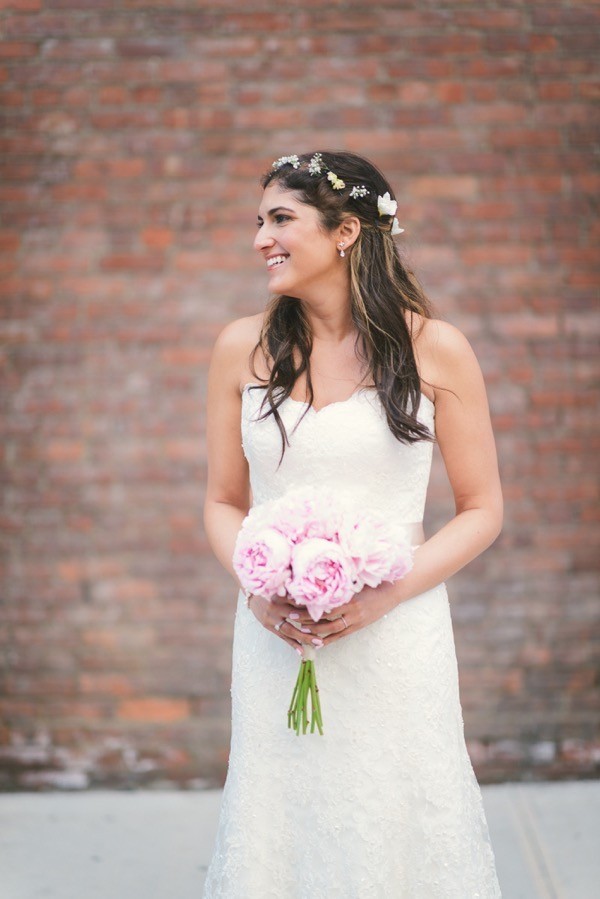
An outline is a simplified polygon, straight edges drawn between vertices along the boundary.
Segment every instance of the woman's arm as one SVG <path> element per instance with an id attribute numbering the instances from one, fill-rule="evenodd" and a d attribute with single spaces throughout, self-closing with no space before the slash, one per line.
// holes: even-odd
<path id="1" fill-rule="evenodd" d="M 204 525 L 209 543 L 216 557 L 226 570 L 236 577 L 232 565 L 232 559 L 236 538 L 249 506 L 249 474 L 241 443 L 241 408 L 240 381 L 243 369 L 244 356 L 248 347 L 248 324 L 242 319 L 227 325 L 220 334 L 215 343 L 209 369 L 206 409 L 207 464 L 208 468 L 206 494 L 204 509 Z"/>
<path id="2" fill-rule="evenodd" d="M 432 383 L 455 391 L 435 390 L 436 435 L 455 500 L 455 516 L 416 551 L 414 568 L 403 581 L 397 582 L 395 591 L 401 601 L 415 596 L 449 578 L 488 548 L 501 532 L 503 519 L 503 501 L 496 450 L 484 380 L 477 358 L 467 338 L 454 326 L 442 321 L 430 321 L 427 326 L 424 349 L 430 366 Z"/>
<path id="3" fill-rule="evenodd" d="M 314 627 L 315 634 L 331 634 L 324 642 L 330 642 L 376 620 L 399 603 L 412 598 L 446 580 L 469 563 L 493 543 L 501 531 L 503 518 L 503 502 L 495 444 L 483 376 L 474 352 L 465 336 L 456 327 L 441 321 L 428 321 L 422 332 L 421 359 L 427 358 L 427 378 L 432 384 L 450 388 L 454 393 L 438 389 L 435 393 L 436 419 L 436 435 L 454 496 L 456 516 L 416 550 L 413 568 L 405 578 L 393 584 L 385 583 L 376 588 L 366 588 L 346 608 L 344 615 L 348 628 L 337 622 Z"/>
<path id="4" fill-rule="evenodd" d="M 216 557 L 225 569 L 238 581 L 232 562 L 236 540 L 243 520 L 249 510 L 249 474 L 247 461 L 243 453 L 241 429 L 241 385 L 249 355 L 257 339 L 256 317 L 234 321 L 223 329 L 214 346 L 208 377 L 206 413 L 208 475 L 204 511 L 204 525 L 209 543 Z M 289 626 L 290 631 L 287 635 L 275 629 L 288 614 L 299 617 L 295 606 L 277 597 L 270 601 L 263 596 L 253 595 L 249 608 L 262 625 L 297 651 L 301 643 L 310 641 L 314 637 Z"/>

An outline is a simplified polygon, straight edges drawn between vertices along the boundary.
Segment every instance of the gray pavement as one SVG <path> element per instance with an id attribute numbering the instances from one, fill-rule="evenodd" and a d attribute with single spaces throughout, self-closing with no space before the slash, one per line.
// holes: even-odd
<path id="1" fill-rule="evenodd" d="M 15 794 L 0 795 L 0 897 L 8 899 L 199 899 L 212 848 L 221 798 L 220 790 L 196 792 L 98 792 Z M 482 788 L 504 899 L 598 899 L 600 892 L 600 781 L 542 784 L 505 784 Z"/>

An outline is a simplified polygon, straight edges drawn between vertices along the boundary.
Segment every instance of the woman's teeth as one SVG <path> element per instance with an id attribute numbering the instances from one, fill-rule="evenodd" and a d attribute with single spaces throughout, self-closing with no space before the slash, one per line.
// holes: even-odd
<path id="1" fill-rule="evenodd" d="M 283 255 L 278 255 L 280 256 L 273 257 L 267 260 L 267 265 L 269 269 L 270 269 L 284 262 L 287 257 Z"/>

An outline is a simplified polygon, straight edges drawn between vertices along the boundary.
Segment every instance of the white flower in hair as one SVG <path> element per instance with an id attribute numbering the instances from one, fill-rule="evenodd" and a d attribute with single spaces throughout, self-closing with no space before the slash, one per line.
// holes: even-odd
<path id="1" fill-rule="evenodd" d="M 393 236 L 404 232 L 405 229 L 399 227 L 399 223 L 397 217 L 394 217 L 393 222 L 391 233 L 392 237 Z"/>
<path id="2" fill-rule="evenodd" d="M 391 199 L 389 191 L 382 196 L 378 196 L 377 204 L 379 215 L 395 215 L 397 208 L 397 201 Z"/>
<path id="3" fill-rule="evenodd" d="M 276 160 L 271 166 L 276 169 L 282 168 L 281 167 L 286 164 L 291 164 L 295 169 L 299 168 L 300 164 L 299 159 L 297 155 L 293 155 L 289 156 L 283 156 Z"/>
<path id="4" fill-rule="evenodd" d="M 357 198 L 366 196 L 369 192 L 367 188 L 363 185 L 357 185 L 352 188 L 349 194 L 350 198 Z"/>
<path id="5" fill-rule="evenodd" d="M 322 157 L 322 153 L 315 153 L 311 158 L 308 166 L 308 170 L 311 175 L 316 175 L 321 173 L 322 169 L 321 167 L 323 163 Z"/>

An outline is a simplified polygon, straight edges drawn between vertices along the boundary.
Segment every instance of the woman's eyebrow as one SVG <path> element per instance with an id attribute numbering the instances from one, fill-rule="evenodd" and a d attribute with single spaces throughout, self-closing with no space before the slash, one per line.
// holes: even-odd
<path id="1" fill-rule="evenodd" d="M 294 210 L 287 207 L 278 206 L 270 210 L 269 209 L 268 215 L 270 216 L 272 215 L 279 210 L 283 210 L 294 213 Z M 262 221 L 262 217 L 258 214 L 257 219 Z"/>

